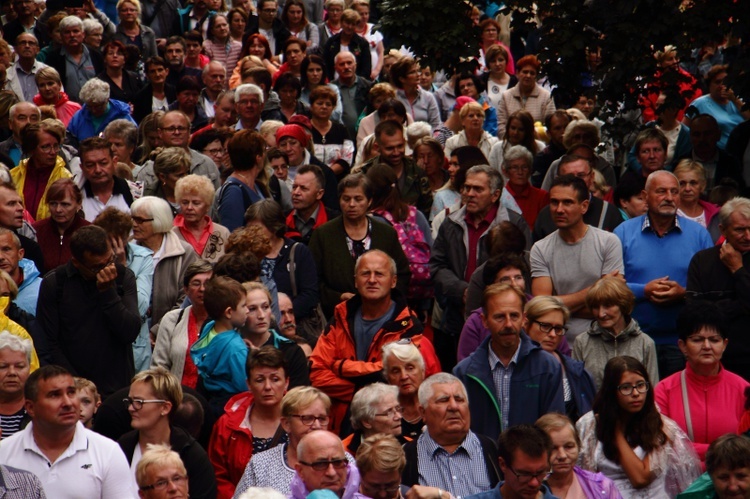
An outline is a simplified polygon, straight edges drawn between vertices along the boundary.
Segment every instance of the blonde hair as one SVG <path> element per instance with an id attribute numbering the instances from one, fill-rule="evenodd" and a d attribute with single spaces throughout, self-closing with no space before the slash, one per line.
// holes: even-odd
<path id="1" fill-rule="evenodd" d="M 356 464 L 361 476 L 371 471 L 386 473 L 397 471 L 400 476 L 405 468 L 406 462 L 405 453 L 399 442 L 393 435 L 384 434 L 380 433 L 369 437 L 363 440 L 357 451 L 356 458 Z"/>
<path id="2" fill-rule="evenodd" d="M 270 292 L 267 287 L 263 284 L 259 282 L 255 281 L 247 282 L 242 283 L 242 285 L 247 295 L 248 294 L 253 291 L 261 291 L 265 294 L 268 299 L 270 305 L 272 302 L 272 296 Z"/>
<path id="3" fill-rule="evenodd" d="M 184 195 L 194 194 L 198 196 L 208 205 L 212 205 L 216 191 L 210 179 L 203 175 L 190 174 L 176 181 L 174 193 L 175 199 L 179 204 Z"/>
<path id="4" fill-rule="evenodd" d="M 145 483 L 147 471 L 150 466 L 175 466 L 182 474 L 187 475 L 186 469 L 178 453 L 172 450 L 168 444 L 148 444 L 147 449 L 143 454 L 137 466 L 135 475 L 137 484 L 141 489 L 151 484 Z"/>
<path id="5" fill-rule="evenodd" d="M 463 120 L 470 112 L 475 111 L 480 112 L 484 116 L 485 112 L 481 104 L 475 101 L 473 102 L 468 102 L 460 109 L 459 114 L 460 119 Z"/>
<path id="6" fill-rule="evenodd" d="M 131 381 L 131 385 L 137 382 L 148 384 L 152 389 L 156 397 L 170 402 L 172 406 L 169 415 L 170 419 L 182 402 L 183 396 L 182 386 L 179 379 L 169 371 L 162 367 L 156 367 L 140 372 L 133 377 Z"/>
<path id="7" fill-rule="evenodd" d="M 617 306 L 624 315 L 630 315 L 633 310 L 635 302 L 635 297 L 633 293 L 621 279 L 616 277 L 603 277 L 594 283 L 587 293 L 585 298 L 586 306 L 590 309 L 603 305 L 606 306 Z"/>
<path id="8" fill-rule="evenodd" d="M 81 377 L 74 377 L 74 381 L 76 390 L 79 391 L 87 390 L 91 393 L 94 399 L 94 402 L 101 402 L 101 397 L 95 384 L 91 381 L 85 378 Z"/>
<path id="9" fill-rule="evenodd" d="M 311 386 L 298 386 L 288 391 L 282 400 L 281 409 L 282 416 L 287 418 L 307 407 L 319 400 L 322 402 L 327 413 L 330 411 L 331 401 L 327 394 L 316 388 Z"/>

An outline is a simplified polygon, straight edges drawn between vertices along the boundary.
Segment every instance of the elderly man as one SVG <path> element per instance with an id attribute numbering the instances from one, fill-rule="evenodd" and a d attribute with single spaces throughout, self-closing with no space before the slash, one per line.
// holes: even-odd
<path id="1" fill-rule="evenodd" d="M 624 222 L 614 230 L 622 244 L 625 278 L 636 299 L 633 315 L 641 327 L 656 343 L 659 375 L 664 378 L 684 368 L 684 357 L 677 347 L 676 318 L 684 303 L 687 281 L 688 266 L 694 254 L 713 245 L 712 239 L 706 230 L 698 224 L 677 215 L 677 204 L 679 200 L 679 184 L 677 179 L 670 171 L 656 171 L 647 178 L 644 192 L 648 207 L 647 214 Z"/>
<path id="2" fill-rule="evenodd" d="M 138 194 L 137 186 L 115 175 L 115 158 L 108 140 L 97 137 L 92 137 L 83 141 L 80 146 L 81 169 L 84 180 L 82 187 L 83 195 L 82 209 L 86 220 L 92 222 L 106 207 L 113 207 L 126 213 L 130 213 L 130 207 L 134 199 L 134 192 Z"/>
<path id="3" fill-rule="evenodd" d="M 132 157 L 133 153 L 137 145 L 138 137 L 138 127 L 131 121 L 124 119 L 118 119 L 108 124 L 103 133 L 103 137 L 110 144 L 115 161 L 126 164 L 133 170 L 137 165 L 133 164 Z"/>
<path id="4" fill-rule="evenodd" d="M 491 437 L 500 433 L 501 429 L 524 423 L 532 423 L 541 416 L 549 412 L 565 413 L 562 372 L 559 363 L 523 332 L 525 297 L 523 291 L 509 284 L 492 284 L 485 290 L 482 307 L 482 322 L 491 334 L 481 343 L 475 352 L 456 366 L 453 373 L 465 383 L 474 416 L 471 425 L 473 431 Z"/>
<path id="5" fill-rule="evenodd" d="M 287 216 L 286 223 L 288 231 L 286 237 L 292 238 L 308 245 L 314 230 L 318 227 L 339 215 L 338 210 L 333 210 L 325 206 L 322 200 L 325 194 L 326 178 L 322 169 L 316 165 L 305 164 L 297 169 L 293 180 L 292 195 L 293 211 Z"/>
<path id="6" fill-rule="evenodd" d="M 279 309 L 281 317 L 279 324 L 279 333 L 285 337 L 290 338 L 296 335 L 296 321 L 294 313 L 293 303 L 290 297 L 285 293 L 279 291 L 278 296 Z"/>
<path id="7" fill-rule="evenodd" d="M 85 497 L 89 498 L 132 497 L 132 480 L 129 463 L 119 446 L 113 441 L 85 428 L 79 421 L 80 408 L 73 376 L 64 368 L 54 365 L 48 365 L 37 370 L 29 376 L 24 389 L 26 409 L 31 417 L 31 423 L 23 430 L 3 442 L 0 448 L 0 463 L 31 472 L 39 478 L 47 496 L 64 499 Z"/>
<path id="8" fill-rule="evenodd" d="M 84 84 L 80 92 L 80 97 L 83 104 L 82 108 L 73 116 L 68 124 L 67 129 L 73 142 L 77 144 L 90 137 L 95 137 L 104 132 L 107 125 L 117 119 L 125 119 L 135 123 L 131 115 L 130 106 L 126 103 L 110 98 L 110 89 L 109 84 L 101 80 L 94 78 Z"/>
<path id="9" fill-rule="evenodd" d="M 226 87 L 226 68 L 221 62 L 215 61 L 211 61 L 202 69 L 202 80 L 204 87 L 199 96 L 198 105 L 203 111 L 207 118 L 214 118 L 214 105 L 219 95 Z"/>
<path id="10" fill-rule="evenodd" d="M 159 125 L 159 135 L 164 147 L 180 147 L 189 152 L 191 157 L 190 174 L 196 174 L 205 176 L 210 179 L 217 190 L 221 184 L 218 167 L 210 158 L 188 147 L 190 136 L 190 122 L 188 117 L 180 111 L 169 111 L 162 118 Z M 144 190 L 159 182 L 153 170 L 153 161 L 149 160 L 141 167 L 133 172 L 135 179 L 144 183 Z"/>
<path id="11" fill-rule="evenodd" d="M 35 77 L 36 73 L 47 65 L 36 60 L 36 56 L 39 51 L 39 44 L 37 39 L 32 33 L 24 33 L 17 36 L 15 43 L 15 51 L 17 58 L 7 70 L 6 75 L 7 81 L 6 86 L 12 90 L 19 100 L 23 101 L 32 102 L 35 95 L 39 93 Z"/>
<path id="12" fill-rule="evenodd" d="M 462 381 L 449 373 L 438 373 L 428 378 L 420 385 L 418 394 L 420 409 L 426 428 L 416 441 L 409 442 L 404 446 L 407 462 L 402 478 L 402 485 L 411 486 L 410 498 L 445 498 L 460 497 L 487 491 L 496 486 L 499 481 L 499 470 L 497 466 L 497 452 L 494 440 L 470 430 L 472 416 L 469 410 L 469 401 Z"/>
<path id="13" fill-rule="evenodd" d="M 369 91 L 372 86 L 372 82 L 357 75 L 357 65 L 355 56 L 351 53 L 342 51 L 335 56 L 334 63 L 334 68 L 339 77 L 332 83 L 338 87 L 343 109 L 342 122 L 346 127 L 349 132 L 349 137 L 356 137 L 356 126 L 360 115 L 367 106 L 368 102 L 368 95 Z"/>
<path id="14" fill-rule="evenodd" d="M 21 309 L 30 314 L 35 316 L 41 278 L 40 273 L 33 261 L 24 258 L 25 251 L 22 247 L 19 237 L 11 230 L 4 228 L 0 228 L 0 269 L 8 273 L 18 287 L 18 294 L 13 302 Z"/>
<path id="15" fill-rule="evenodd" d="M 508 179 L 505 189 L 514 199 L 529 227 L 533 227 L 540 211 L 549 204 L 549 193 L 531 185 L 530 180 L 534 158 L 530 151 L 521 145 L 514 145 L 504 153 L 504 159 L 502 168 L 504 176 Z"/>
<path id="16" fill-rule="evenodd" d="M 639 133 L 636 138 L 633 148 L 635 152 L 638 165 L 638 170 L 629 170 L 622 175 L 621 182 L 635 182 L 640 186 L 645 186 L 646 180 L 651 173 L 665 168 L 667 154 L 669 143 L 667 138 L 662 131 L 657 128 L 647 128 Z"/>
<path id="17" fill-rule="evenodd" d="M 382 250 L 371 250 L 360 256 L 355 265 L 354 279 L 357 295 L 335 306 L 334 319 L 319 339 L 312 354 L 310 377 L 312 384 L 330 396 L 332 400 L 331 417 L 331 429 L 345 435 L 351 434 L 349 421 L 345 420 L 348 407 L 356 390 L 376 379 L 379 379 L 382 363 L 381 349 L 385 344 L 400 340 L 411 341 L 420 349 L 427 365 L 427 373 L 440 371 L 431 342 L 422 336 L 422 326 L 407 304 L 406 299 L 396 288 L 397 277 L 395 261 Z"/>
<path id="18" fill-rule="evenodd" d="M 13 162 L 16 167 L 23 157 L 21 130 L 30 123 L 36 123 L 40 121 L 41 115 L 39 108 L 31 102 L 19 102 L 10 107 L 9 114 L 9 124 L 12 136 L 4 141 L 0 142 L 0 153 L 6 154 Z"/>
<path id="19" fill-rule="evenodd" d="M 455 365 L 458 339 L 464 323 L 464 307 L 469 281 L 476 268 L 484 263 L 488 258 L 485 239 L 492 228 L 503 221 L 509 221 L 515 225 L 523 232 L 527 242 L 527 248 L 530 248 L 531 236 L 529 228 L 522 216 L 514 211 L 506 209 L 499 201 L 503 184 L 501 173 L 488 165 L 477 165 L 467 170 L 464 188 L 465 204 L 461 209 L 449 214 L 438 230 L 438 235 L 433 245 L 430 261 L 430 271 L 435 284 L 436 295 L 445 302 L 444 326 L 435 335 L 436 348 L 444 369 L 451 369 Z"/>
<path id="20" fill-rule="evenodd" d="M 341 441 L 337 435 L 324 430 L 317 430 L 309 433 L 302 437 L 297 447 L 297 456 L 298 460 L 294 467 L 296 472 L 290 486 L 291 490 L 290 499 L 305 499 L 312 491 L 321 490 L 330 490 L 340 498 L 353 499 L 367 499 L 359 490 L 360 476 L 356 466 L 348 460 Z"/>
<path id="21" fill-rule="evenodd" d="M 750 380 L 750 366 L 747 361 L 750 351 L 750 345 L 746 340 L 747 325 L 750 320 L 750 273 L 750 236 L 748 232 L 750 225 L 750 199 L 738 197 L 725 203 L 719 214 L 721 232 L 725 239 L 724 243 L 698 252 L 691 258 L 687 276 L 687 300 L 709 300 L 714 302 L 724 313 L 728 320 L 727 334 L 731 347 L 724 352 L 722 363 L 726 369 Z"/>
<path id="22" fill-rule="evenodd" d="M 247 129 L 259 131 L 262 123 L 261 114 L 263 107 L 264 98 L 262 89 L 256 85 L 252 84 L 242 84 L 235 89 L 234 98 L 234 102 L 237 115 L 239 119 L 235 127 L 238 130 Z"/>
<path id="23" fill-rule="evenodd" d="M 750 499 L 750 439 L 744 435 L 727 434 L 718 438 L 709 446 L 706 456 L 706 471 L 682 493 L 677 496 L 678 499 L 705 498 L 728 499 Z"/>

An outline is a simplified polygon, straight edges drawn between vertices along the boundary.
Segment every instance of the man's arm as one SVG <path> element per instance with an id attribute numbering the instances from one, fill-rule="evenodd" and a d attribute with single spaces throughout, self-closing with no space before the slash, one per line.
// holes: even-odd
<path id="1" fill-rule="evenodd" d="M 446 219 L 440 227 L 438 231 L 438 235 L 433 245 L 429 263 L 430 267 L 430 271 L 435 287 L 436 293 L 446 297 L 456 303 L 463 304 L 465 291 L 468 287 L 468 283 L 455 273 L 452 269 L 451 263 L 448 257 L 449 251 L 450 243 L 447 239 L 446 232 L 447 224 L 453 223 Z"/>
<path id="2" fill-rule="evenodd" d="M 39 296 L 37 304 L 37 319 L 46 340 L 40 345 L 40 349 L 38 353 L 41 358 L 49 360 L 50 363 L 63 366 L 72 373 L 76 372 L 64 354 L 61 348 L 61 344 L 64 340 L 61 336 L 59 310 L 60 304 L 57 295 L 57 282 L 58 272 L 54 271 L 44 278 L 40 287 Z"/>
<path id="3" fill-rule="evenodd" d="M 132 496 L 132 487 L 133 479 L 128 461 L 119 445 L 102 437 L 101 440 L 97 439 L 96 444 L 107 447 L 100 449 L 103 469 L 99 470 L 101 473 L 101 498 L 126 498 Z"/>
<path id="4" fill-rule="evenodd" d="M 108 326 L 109 333 L 113 335 L 121 342 L 130 345 L 139 334 L 141 321 L 138 309 L 138 295 L 135 277 L 132 271 L 126 268 L 120 267 L 116 270 L 114 265 L 110 265 L 97 275 L 97 286 L 99 286 L 100 275 L 110 269 L 114 270 L 116 276 L 117 272 L 124 271 L 121 290 L 114 280 L 105 289 L 97 291 L 100 309 Z"/>
<path id="5" fill-rule="evenodd" d="M 336 345 L 332 328 L 338 327 L 334 321 L 329 327 L 324 334 L 320 337 L 310 358 L 311 365 L 310 378 L 313 386 L 321 390 L 331 397 L 336 399 L 349 401 L 353 397 L 355 384 L 341 377 L 334 370 L 334 365 L 339 357 L 338 349 Z"/>

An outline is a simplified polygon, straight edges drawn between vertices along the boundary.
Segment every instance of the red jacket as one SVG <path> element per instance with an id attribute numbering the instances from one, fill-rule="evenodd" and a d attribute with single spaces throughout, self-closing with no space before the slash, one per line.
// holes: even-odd
<path id="1" fill-rule="evenodd" d="M 326 393 L 332 400 L 330 430 L 338 434 L 343 429 L 343 436 L 350 434 L 347 416 L 348 408 L 354 394 L 359 388 L 376 381 L 382 381 L 382 348 L 385 344 L 404 339 L 410 339 L 421 352 L 425 362 L 427 376 L 440 372 L 441 368 L 432 343 L 422 335 L 423 326 L 409 308 L 400 292 L 394 290 L 391 295 L 396 304 L 395 316 L 377 332 L 368 350 L 367 361 L 357 360 L 355 341 L 352 331 L 356 311 L 361 308 L 361 299 L 358 295 L 337 305 L 334 310 L 334 318 L 318 341 L 310 358 L 312 367 L 310 373 L 312 385 Z"/>
<path id="2" fill-rule="evenodd" d="M 208 448 L 208 456 L 215 470 L 217 485 L 217 499 L 233 499 L 236 485 L 240 480 L 253 451 L 252 434 L 249 429 L 240 427 L 253 400 L 253 395 L 249 392 L 242 392 L 232 397 L 225 406 L 225 412 L 214 425 Z"/>
<path id="3" fill-rule="evenodd" d="M 285 237 L 297 240 L 303 239 L 296 227 L 295 218 L 296 209 L 294 210 L 286 217 L 286 225 L 288 230 Z M 319 201 L 319 206 L 318 211 L 314 225 L 313 230 L 325 223 L 329 221 L 328 214 L 322 201 Z M 312 231 L 308 236 L 308 241 L 312 233 Z"/>

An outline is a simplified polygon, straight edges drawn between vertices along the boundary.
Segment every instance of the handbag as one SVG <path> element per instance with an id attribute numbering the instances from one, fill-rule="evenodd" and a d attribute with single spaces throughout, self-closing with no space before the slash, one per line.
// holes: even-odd
<path id="1" fill-rule="evenodd" d="M 313 348 L 321 334 L 327 323 L 319 302 L 315 307 L 311 314 L 301 319 L 297 320 L 296 327 L 296 331 L 298 335 L 308 340 Z M 289 263 L 289 271 L 293 297 L 298 296 L 298 291 L 296 283 L 296 275 L 295 252 L 297 245 L 302 243 L 295 242 L 290 250 Z"/>

